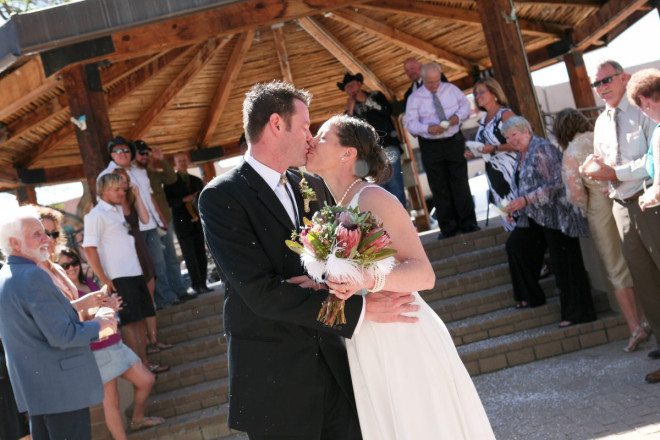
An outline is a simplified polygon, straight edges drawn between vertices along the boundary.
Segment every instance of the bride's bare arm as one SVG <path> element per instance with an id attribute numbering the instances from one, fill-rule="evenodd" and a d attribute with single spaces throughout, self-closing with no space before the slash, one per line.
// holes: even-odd
<path id="1" fill-rule="evenodd" d="M 360 211 L 370 211 L 381 219 L 385 229 L 391 237 L 391 247 L 397 250 L 395 257 L 399 263 L 385 279 L 385 284 L 382 290 L 396 292 L 407 292 L 430 289 L 435 285 L 435 275 L 421 242 L 407 212 L 396 198 L 381 188 L 372 187 L 364 189 L 360 196 L 359 201 Z M 369 284 L 361 287 L 373 288 L 374 280 L 364 280 Z"/>

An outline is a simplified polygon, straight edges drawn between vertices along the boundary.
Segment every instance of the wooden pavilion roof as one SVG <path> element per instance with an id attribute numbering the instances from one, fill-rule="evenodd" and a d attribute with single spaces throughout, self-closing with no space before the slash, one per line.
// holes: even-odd
<path id="1" fill-rule="evenodd" d="M 238 2 L 218 2 L 199 10 L 181 11 L 173 18 L 161 16 L 68 37 L 50 44 L 34 44 L 29 54 L 15 56 L 0 74 L 0 191 L 30 184 L 57 183 L 85 178 L 72 118 L 66 91 L 65 72 L 76 64 L 98 63 L 112 134 L 143 140 L 170 153 L 218 146 L 226 157 L 237 153 L 237 141 L 242 132 L 241 102 L 246 91 L 255 83 L 282 78 L 314 93 L 310 116 L 315 124 L 344 109 L 347 97 L 335 87 L 346 71 L 363 72 L 367 88 L 381 90 L 392 99 L 401 98 L 409 83 L 401 64 L 411 55 L 423 62 L 438 61 L 450 80 L 465 90 L 472 85 L 474 75 L 492 66 L 476 0 L 418 1 L 396 0 L 357 1 L 335 0 L 253 0 Z M 551 64 L 573 50 L 587 51 L 604 45 L 655 7 L 647 0 L 529 0 L 513 2 L 531 69 Z M 78 5 L 96 0 L 66 5 L 74 18 Z"/>

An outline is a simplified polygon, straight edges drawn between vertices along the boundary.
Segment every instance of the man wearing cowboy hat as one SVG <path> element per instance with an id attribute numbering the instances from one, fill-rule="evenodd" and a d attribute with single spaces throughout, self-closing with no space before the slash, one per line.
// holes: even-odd
<path id="1" fill-rule="evenodd" d="M 392 108 L 386 97 L 379 91 L 366 92 L 362 89 L 363 83 L 363 76 L 360 72 L 354 75 L 346 72 L 342 82 L 337 83 L 337 87 L 348 95 L 347 102 L 346 114 L 362 119 L 372 125 L 379 135 L 381 145 L 385 149 L 389 161 L 392 166 L 392 177 L 381 186 L 395 196 L 406 207 L 406 199 L 403 184 L 403 177 L 400 160 L 402 151 L 396 130 L 392 121 Z"/>

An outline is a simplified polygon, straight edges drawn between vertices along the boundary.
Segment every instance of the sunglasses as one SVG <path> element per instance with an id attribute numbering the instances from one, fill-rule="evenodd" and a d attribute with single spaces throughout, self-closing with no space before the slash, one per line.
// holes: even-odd
<path id="1" fill-rule="evenodd" d="M 131 152 L 130 148 L 120 148 L 112 150 L 112 153 L 116 154 L 125 153 L 129 153 Z"/>
<path id="2" fill-rule="evenodd" d="M 46 235 L 52 238 L 52 239 L 56 239 L 59 238 L 60 234 L 60 232 L 59 231 L 55 231 L 51 232 L 45 231 L 45 235 Z"/>
<path id="3" fill-rule="evenodd" d="M 75 262 L 67 263 L 61 263 L 60 265 L 64 270 L 68 270 L 71 267 L 76 267 L 80 265 L 80 262 L 74 261 Z"/>
<path id="4" fill-rule="evenodd" d="M 150 155 L 150 151 L 146 150 L 142 150 L 144 151 L 137 151 L 137 154 L 144 156 L 148 156 Z"/>
<path id="5" fill-rule="evenodd" d="M 602 84 L 608 84 L 612 82 L 614 78 L 615 77 L 620 75 L 620 72 L 616 74 L 612 75 L 597 81 L 595 81 L 591 84 L 592 88 L 596 88 L 600 86 Z"/>

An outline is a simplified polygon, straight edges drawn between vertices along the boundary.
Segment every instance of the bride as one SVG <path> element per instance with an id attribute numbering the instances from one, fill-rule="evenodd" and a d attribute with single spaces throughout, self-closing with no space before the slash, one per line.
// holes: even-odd
<path id="1" fill-rule="evenodd" d="M 416 323 L 380 323 L 364 320 L 352 338 L 345 340 L 362 434 L 365 440 L 471 439 L 476 440 L 495 439 L 491 427 L 475 388 L 455 348 L 448 330 L 438 316 L 423 300 L 418 293 L 414 293 L 419 309 Z M 391 247 L 397 250 L 396 257 L 398 264 L 384 280 L 364 279 L 362 283 L 350 285 L 328 281 L 328 286 L 336 296 L 345 299 L 362 289 L 401 292 L 429 289 L 434 285 L 435 275 L 407 212 L 395 197 L 370 181 L 384 181 L 392 171 L 383 149 L 378 144 L 378 135 L 371 125 L 357 118 L 342 115 L 332 117 L 321 127 L 308 152 L 306 169 L 321 176 L 335 196 L 338 205 L 359 206 L 360 211 L 370 211 L 379 217 L 391 237 Z"/>

